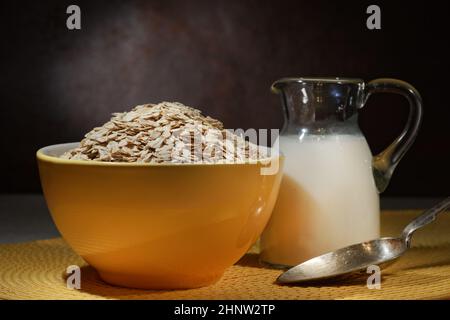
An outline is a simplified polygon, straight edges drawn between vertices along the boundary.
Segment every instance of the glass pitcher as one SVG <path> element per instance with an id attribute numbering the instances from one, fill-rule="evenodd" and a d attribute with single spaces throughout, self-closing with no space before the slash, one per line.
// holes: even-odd
<path id="1" fill-rule="evenodd" d="M 318 255 L 352 244 L 373 239 L 379 237 L 379 193 L 386 189 L 393 171 L 416 137 L 422 119 L 422 100 L 416 89 L 406 82 L 393 79 L 378 79 L 366 83 L 361 79 L 335 78 L 287 78 L 276 81 L 272 86 L 272 91 L 280 94 L 283 108 L 285 112 L 285 122 L 279 140 L 281 150 L 285 156 L 284 174 L 278 199 L 269 222 L 261 238 L 261 261 L 276 266 L 292 266 Z M 410 106 L 409 117 L 405 128 L 399 137 L 384 151 L 373 157 L 365 138 L 358 127 L 357 111 L 364 106 L 369 96 L 377 92 L 391 92 L 401 94 L 408 99 Z"/>

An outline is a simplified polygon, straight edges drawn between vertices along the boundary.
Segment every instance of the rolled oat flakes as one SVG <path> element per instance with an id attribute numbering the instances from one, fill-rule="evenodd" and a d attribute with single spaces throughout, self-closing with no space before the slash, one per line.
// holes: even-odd
<path id="1" fill-rule="evenodd" d="M 177 102 L 162 102 L 157 104 L 147 104 L 137 106 L 128 112 L 114 113 L 110 121 L 86 134 L 78 147 L 63 154 L 60 158 L 78 160 L 89 160 L 111 162 L 177 163 L 198 163 L 202 162 L 213 163 L 236 163 L 267 157 L 267 149 L 260 147 L 225 129 L 220 121 L 201 114 L 200 110 L 189 107 Z"/>

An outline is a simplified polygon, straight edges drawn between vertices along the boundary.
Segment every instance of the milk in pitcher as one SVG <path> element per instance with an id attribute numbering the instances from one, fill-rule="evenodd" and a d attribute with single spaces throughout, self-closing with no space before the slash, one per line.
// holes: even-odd
<path id="1" fill-rule="evenodd" d="M 284 174 L 277 202 L 270 221 L 261 239 L 261 259 L 273 265 L 292 266 L 316 256 L 345 246 L 379 237 L 379 198 L 372 171 L 372 155 L 363 135 L 337 134 L 335 135 L 289 135 L 280 137 L 280 148 L 285 156 Z"/>

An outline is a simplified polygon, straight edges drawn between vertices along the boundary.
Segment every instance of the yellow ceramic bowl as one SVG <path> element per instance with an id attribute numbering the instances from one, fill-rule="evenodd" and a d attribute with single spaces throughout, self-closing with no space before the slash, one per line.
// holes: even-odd
<path id="1" fill-rule="evenodd" d="M 208 285 L 218 280 L 226 268 L 237 262 L 257 239 L 268 221 L 276 199 L 280 183 L 282 161 L 278 162 L 281 167 L 275 175 L 260 175 L 260 169 L 265 166 L 259 162 L 243 164 L 165 164 L 110 163 L 59 159 L 59 155 L 77 145 L 77 143 L 50 146 L 40 149 L 37 154 L 41 183 L 48 206 L 57 227 L 64 238 L 80 256 L 96 269 L 103 280 L 112 284 L 130 287 L 155 289 L 190 288 Z"/>

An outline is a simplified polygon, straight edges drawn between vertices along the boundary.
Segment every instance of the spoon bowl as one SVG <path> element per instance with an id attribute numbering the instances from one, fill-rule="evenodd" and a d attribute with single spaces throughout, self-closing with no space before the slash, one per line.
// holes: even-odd
<path id="1" fill-rule="evenodd" d="M 369 265 L 378 265 L 382 263 L 390 262 L 403 254 L 408 249 L 403 239 L 386 237 L 353 245 L 313 258 L 290 269 L 281 275 L 277 280 L 279 283 L 288 283 L 319 280 L 346 274 L 366 269 Z"/>

